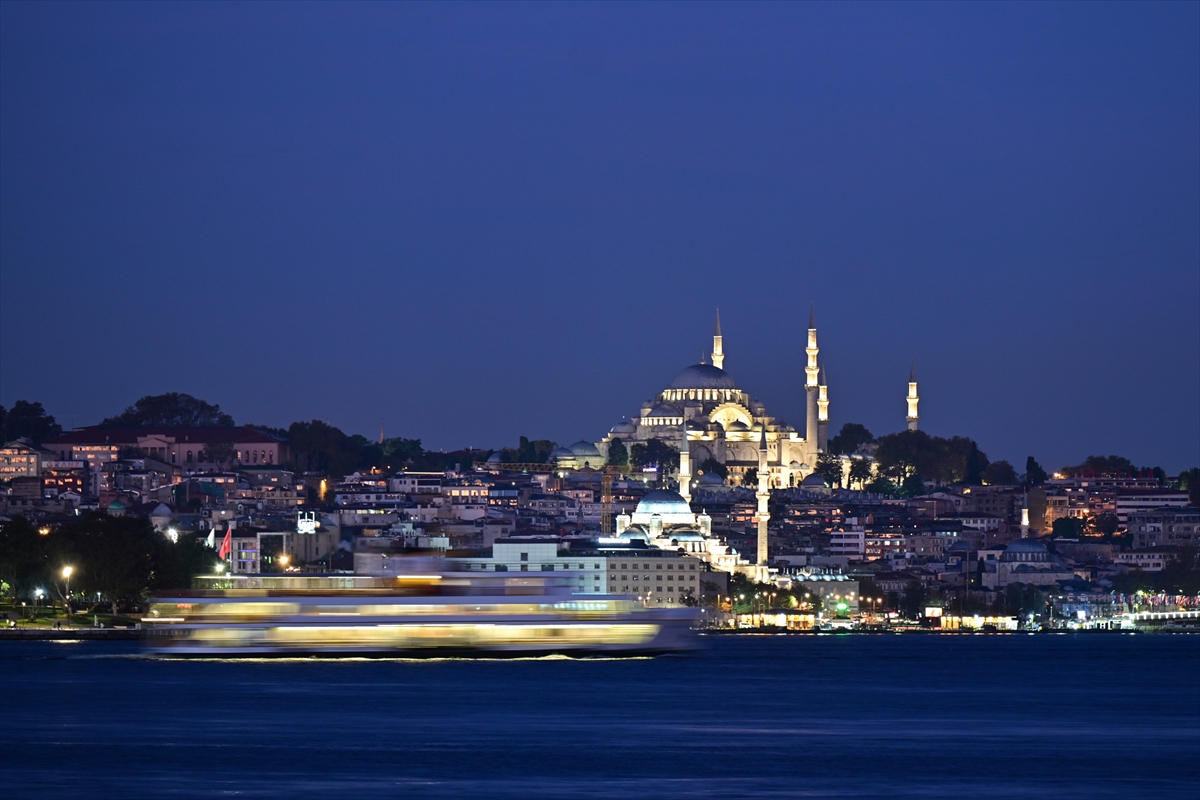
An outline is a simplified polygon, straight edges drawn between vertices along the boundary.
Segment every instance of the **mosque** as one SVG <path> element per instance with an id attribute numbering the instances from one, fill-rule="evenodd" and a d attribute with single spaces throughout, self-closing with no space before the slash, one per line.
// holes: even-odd
<path id="1" fill-rule="evenodd" d="M 632 514 L 621 514 L 617 517 L 616 538 L 631 543 L 639 542 L 661 549 L 678 551 L 698 558 L 718 571 L 744 574 L 753 581 L 764 582 L 771 577 L 765 555 L 755 565 L 712 534 L 712 519 L 705 513 L 695 514 L 688 501 L 676 491 L 656 490 L 647 493 L 640 501 Z"/>
<path id="2" fill-rule="evenodd" d="M 617 537 L 640 540 L 660 548 L 677 549 L 699 557 L 721 571 L 742 572 L 759 581 L 766 577 L 770 490 L 810 485 L 825 488 L 824 480 L 815 473 L 819 456 L 828 449 L 829 398 L 824 369 L 820 364 L 815 314 L 810 312 L 806 348 L 806 417 L 803 432 L 769 414 L 762 403 L 740 388 L 724 367 L 723 339 L 718 310 L 710 360 L 684 368 L 657 396 L 646 401 L 635 420 L 623 419 L 597 444 L 581 441 L 550 453 L 552 462 L 566 469 L 596 468 L 606 463 L 610 445 L 619 440 L 627 448 L 656 438 L 679 449 L 678 491 L 659 490 L 648 493 L 632 515 L 620 515 L 617 520 Z M 748 472 L 755 470 L 757 558 L 751 563 L 711 534 L 711 518 L 693 512 L 690 505 L 694 471 L 711 458 L 724 466 L 732 479 L 744 485 Z M 918 429 L 918 397 L 915 369 L 910 375 L 907 399 L 907 428 Z"/>
<path id="3" fill-rule="evenodd" d="M 685 498 L 689 493 L 689 484 L 696 467 L 711 458 L 725 466 L 731 478 L 739 482 L 750 469 L 760 469 L 760 446 L 765 438 L 766 452 L 766 489 L 797 487 L 815 471 L 819 454 L 827 451 L 829 411 L 828 389 L 820 362 L 815 317 L 811 312 L 807 331 L 806 420 L 802 431 L 770 415 L 762 403 L 740 388 L 724 367 L 723 340 L 718 312 L 713 338 L 711 364 L 706 361 L 684 368 L 658 396 L 645 402 L 635 420 L 622 419 L 596 447 L 606 455 L 612 442 L 620 439 L 626 447 L 657 438 L 681 450 L 680 489 Z M 910 427 L 915 426 L 916 405 L 915 382 L 911 384 Z"/>

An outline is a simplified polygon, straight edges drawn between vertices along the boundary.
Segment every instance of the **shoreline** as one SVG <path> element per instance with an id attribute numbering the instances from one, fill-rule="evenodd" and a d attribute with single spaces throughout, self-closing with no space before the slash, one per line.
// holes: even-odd
<path id="1" fill-rule="evenodd" d="M 24 628 L 8 629 L 0 629 L 0 643 L 6 640 L 19 641 L 59 640 L 70 641 L 94 640 L 99 641 L 137 640 L 143 637 L 143 631 L 129 628 L 84 628 L 45 629 Z"/>

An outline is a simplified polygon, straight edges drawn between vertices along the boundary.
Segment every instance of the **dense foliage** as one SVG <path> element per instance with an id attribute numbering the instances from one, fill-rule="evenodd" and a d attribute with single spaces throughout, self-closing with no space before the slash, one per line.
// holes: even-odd
<path id="1" fill-rule="evenodd" d="M 147 519 L 92 513 L 64 523 L 38 527 L 20 515 L 0 524 L 0 578 L 14 597 L 30 597 L 37 587 L 56 597 L 64 597 L 68 583 L 63 576 L 63 567 L 71 567 L 70 587 L 72 596 L 103 599 L 116 615 L 119 605 L 139 604 L 152 590 L 188 587 L 195 575 L 211 571 L 217 562 L 216 554 L 194 535 L 183 534 L 177 543 L 156 531 Z"/>
<path id="2" fill-rule="evenodd" d="M 46 413 L 41 403 L 17 400 L 9 410 L 0 405 L 0 443 L 5 443 L 21 438 L 28 438 L 38 445 L 44 439 L 61 434 L 63 429 L 56 421 L 54 417 Z"/>
<path id="3" fill-rule="evenodd" d="M 660 475 L 669 474 L 679 469 L 679 450 L 673 446 L 657 438 L 653 438 L 645 442 L 636 442 L 630 448 L 630 466 L 636 469 L 642 469 L 648 467 L 657 467 Z"/>
<path id="4" fill-rule="evenodd" d="M 982 483 L 984 470 L 990 462 L 972 439 L 956 436 L 948 439 L 932 436 L 922 431 L 905 430 L 898 433 L 886 435 L 879 439 L 875 455 L 881 474 L 894 482 L 903 482 L 914 476 L 943 483 L 961 482 L 978 485 Z"/>
<path id="5" fill-rule="evenodd" d="M 853 454 L 865 445 L 876 442 L 875 438 L 865 426 L 857 423 L 845 423 L 838 434 L 828 441 L 828 452 L 834 455 Z"/>
<path id="6" fill-rule="evenodd" d="M 629 466 L 629 453 L 622 440 L 618 439 L 614 439 L 609 443 L 607 463 L 609 465 L 624 468 Z"/>
<path id="7" fill-rule="evenodd" d="M 142 397 L 120 414 L 103 420 L 101 426 L 116 427 L 230 427 L 235 424 L 231 416 L 221 411 L 220 407 L 183 393 L 166 393 L 166 394 Z"/>

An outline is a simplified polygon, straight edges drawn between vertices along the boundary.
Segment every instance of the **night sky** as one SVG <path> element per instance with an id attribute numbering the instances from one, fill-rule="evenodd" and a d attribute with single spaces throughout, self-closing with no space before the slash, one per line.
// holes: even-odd
<path id="1" fill-rule="evenodd" d="M 721 307 L 727 369 L 776 416 L 803 426 L 803 342 L 811 302 L 830 383 L 832 431 L 853 420 L 880 434 L 903 428 L 909 360 L 916 357 L 924 431 L 972 436 L 989 456 L 1022 466 L 1030 453 L 1050 469 L 1109 452 L 1173 472 L 1200 463 L 1200 3 L 556 5 L 8 3 L 0 3 L 0 403 L 38 399 L 67 427 L 96 423 L 144 395 L 180 390 L 219 404 L 239 421 L 275 425 L 319 417 L 351 432 L 418 438 L 433 448 L 510 446 L 518 437 L 596 440 L 710 348 L 714 308 Z"/>

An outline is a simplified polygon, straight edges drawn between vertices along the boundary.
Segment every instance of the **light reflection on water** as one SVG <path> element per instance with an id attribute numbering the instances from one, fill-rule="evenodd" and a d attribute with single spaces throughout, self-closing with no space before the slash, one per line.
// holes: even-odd
<path id="1" fill-rule="evenodd" d="M 382 797 L 659 797 L 663 798 L 800 797 L 1195 797 L 1200 795 L 1200 730 L 1200 636 L 976 636 L 710 637 L 708 650 L 696 655 L 654 659 L 345 659 L 173 660 L 142 656 L 133 643 L 87 643 L 68 652 L 49 643 L 4 643 L 0 648 L 0 782 L 7 797 L 335 797 L 359 794 Z"/>

